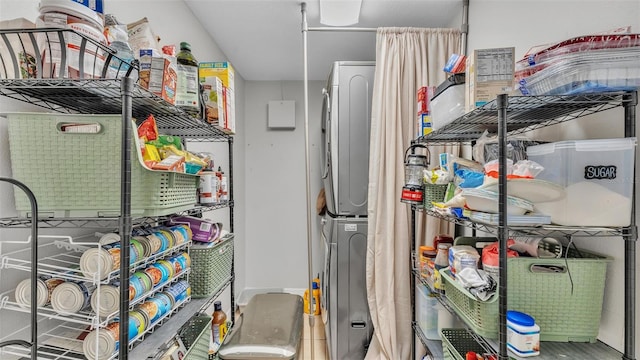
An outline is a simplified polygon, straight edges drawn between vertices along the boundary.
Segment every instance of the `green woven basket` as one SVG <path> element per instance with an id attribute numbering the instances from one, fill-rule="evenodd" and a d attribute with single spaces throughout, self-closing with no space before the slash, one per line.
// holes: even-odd
<path id="1" fill-rule="evenodd" d="M 192 268 L 190 276 L 190 282 L 192 290 L 192 297 L 195 298 L 209 297 L 219 290 L 231 277 L 231 271 L 234 247 L 233 242 L 234 238 L 233 234 L 227 234 L 218 244 L 195 244 L 191 246 L 190 253 L 192 260 Z"/>
<path id="2" fill-rule="evenodd" d="M 593 342 L 597 340 L 602 310 L 607 264 L 612 259 L 603 255 L 572 249 L 568 250 L 568 258 L 541 259 L 528 257 L 508 258 L 508 288 L 507 298 L 509 310 L 514 310 L 526 313 L 532 316 L 541 329 L 540 341 L 573 342 Z M 478 300 L 453 278 L 449 270 L 445 269 L 439 272 L 446 287 L 446 298 L 456 312 L 478 335 L 495 339 L 498 335 L 498 296 L 494 295 L 490 300 L 483 302 Z M 556 269 L 560 272 L 535 272 L 537 269 Z"/>
<path id="3" fill-rule="evenodd" d="M 470 335 L 466 329 L 449 329 L 445 328 L 441 330 L 441 335 L 444 359 L 447 360 L 465 360 L 467 351 L 472 351 L 482 355 L 485 351 L 479 343 Z"/>
<path id="4" fill-rule="evenodd" d="M 424 183 L 424 194 L 423 199 L 425 208 L 432 208 L 432 202 L 443 202 L 446 192 L 448 184 L 434 184 Z"/>
<path id="5" fill-rule="evenodd" d="M 188 351 L 183 359 L 184 360 L 206 360 L 209 356 L 209 350 L 211 335 L 211 317 L 204 314 L 195 314 L 179 331 L 179 335 Z"/>
<path id="6" fill-rule="evenodd" d="M 59 217 L 103 217 L 118 216 L 120 212 L 120 192 L 122 115 L 96 115 L 29 113 L 8 114 L 11 163 L 14 178 L 25 183 L 34 193 L 37 199 L 40 215 Z M 196 202 L 198 176 L 168 172 L 151 171 L 143 167 L 138 159 L 138 151 L 133 140 L 131 150 L 131 214 L 149 216 L 165 215 L 191 208 Z M 96 133 L 75 133 L 61 132 L 61 126 L 68 123 L 81 124 L 99 124 L 100 130 Z M 28 200 L 24 193 L 15 191 L 16 208 L 23 216 L 27 216 L 30 209 Z"/>

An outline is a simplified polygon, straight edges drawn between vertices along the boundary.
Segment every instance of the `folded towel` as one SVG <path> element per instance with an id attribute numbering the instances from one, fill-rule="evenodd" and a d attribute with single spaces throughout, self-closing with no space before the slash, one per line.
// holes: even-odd
<path id="1" fill-rule="evenodd" d="M 460 282 L 464 287 L 480 301 L 486 301 L 490 299 L 496 291 L 497 283 L 490 275 L 483 270 L 468 267 L 463 269 L 456 274 L 456 280 Z"/>

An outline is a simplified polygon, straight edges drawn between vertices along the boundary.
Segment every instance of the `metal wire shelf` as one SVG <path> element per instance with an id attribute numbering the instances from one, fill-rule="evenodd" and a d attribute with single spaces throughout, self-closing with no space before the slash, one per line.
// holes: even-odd
<path id="1" fill-rule="evenodd" d="M 509 225 L 509 232 L 514 235 L 551 237 L 556 236 L 561 236 L 565 237 L 570 236 L 578 237 L 589 236 L 598 236 L 602 237 L 619 236 L 628 236 L 634 232 L 634 228 L 630 227 L 574 227 L 550 225 L 535 226 L 513 226 Z M 414 210 L 422 212 L 434 217 L 456 224 L 492 234 L 497 236 L 499 229 L 498 225 L 494 225 L 475 222 L 470 220 L 442 214 L 438 212 L 418 206 L 414 206 Z"/>
<path id="2" fill-rule="evenodd" d="M 115 217 L 93 218 L 42 218 L 38 219 L 40 228 L 90 228 L 94 229 L 117 228 L 118 224 L 119 218 Z M 136 227 L 156 224 L 167 220 L 174 216 L 198 215 L 204 212 L 225 208 L 233 206 L 233 201 L 227 201 L 216 204 L 208 205 L 197 205 L 190 209 L 167 216 L 151 217 L 141 217 L 132 219 L 132 225 Z M 26 228 L 31 226 L 31 218 L 15 217 L 8 217 L 6 218 L 0 218 L 0 228 Z"/>
<path id="3" fill-rule="evenodd" d="M 579 118 L 585 116 L 618 107 L 625 103 L 629 103 L 633 100 L 624 92 L 612 92 L 588 94 L 557 96 L 508 96 L 507 119 L 507 132 L 511 135 L 517 134 Z M 495 134 L 498 128 L 498 110 L 497 101 L 494 100 L 464 115 L 432 133 L 417 139 L 419 143 L 468 143 L 477 139 L 486 131 Z"/>
<path id="4" fill-rule="evenodd" d="M 427 339 L 419 325 L 415 322 L 412 322 L 412 326 L 416 335 L 427 350 L 427 352 L 431 355 L 434 360 L 443 360 L 444 358 L 442 347 L 442 342 L 438 340 L 431 340 Z"/>

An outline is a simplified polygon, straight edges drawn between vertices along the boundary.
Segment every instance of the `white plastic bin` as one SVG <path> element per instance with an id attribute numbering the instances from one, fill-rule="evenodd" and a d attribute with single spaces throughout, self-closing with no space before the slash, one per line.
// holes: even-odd
<path id="1" fill-rule="evenodd" d="M 634 174 L 636 138 L 620 138 L 614 139 L 579 140 L 564 141 L 528 147 L 527 154 L 529 159 L 542 165 L 546 169 L 536 178 L 560 184 L 565 187 L 566 195 L 558 201 L 534 203 L 535 210 L 550 216 L 553 223 L 561 225 L 576 226 L 628 226 L 630 223 L 632 199 L 632 189 Z"/>
<path id="2" fill-rule="evenodd" d="M 440 335 L 438 331 L 438 300 L 432 296 L 430 291 L 424 284 L 416 284 L 416 312 L 417 310 L 416 319 L 420 328 L 427 339 L 434 340 L 440 340 Z"/>

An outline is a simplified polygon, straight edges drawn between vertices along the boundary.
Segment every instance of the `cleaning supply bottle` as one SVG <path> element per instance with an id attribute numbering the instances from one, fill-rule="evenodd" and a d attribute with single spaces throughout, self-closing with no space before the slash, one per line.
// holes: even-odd
<path id="1" fill-rule="evenodd" d="M 305 289 L 304 300 L 304 312 L 308 314 L 311 310 L 314 315 L 319 315 L 321 311 L 320 304 L 320 282 L 319 278 L 315 278 L 312 284 L 312 288 L 311 307 L 309 305 L 310 298 L 309 297 L 309 291 Z"/>
<path id="2" fill-rule="evenodd" d="M 214 345 L 215 343 L 216 348 L 220 346 L 227 332 L 227 327 L 226 323 L 227 317 L 222 308 L 220 301 L 214 301 L 214 311 L 212 315 L 212 338 Z"/>
<path id="3" fill-rule="evenodd" d="M 191 52 L 191 47 L 189 43 L 185 42 L 180 42 L 180 52 L 176 56 L 177 65 L 176 70 L 177 78 L 176 99 L 174 104 L 191 114 L 197 115 L 200 110 L 199 98 L 200 91 L 199 87 L 198 66 L 198 62 Z"/>

